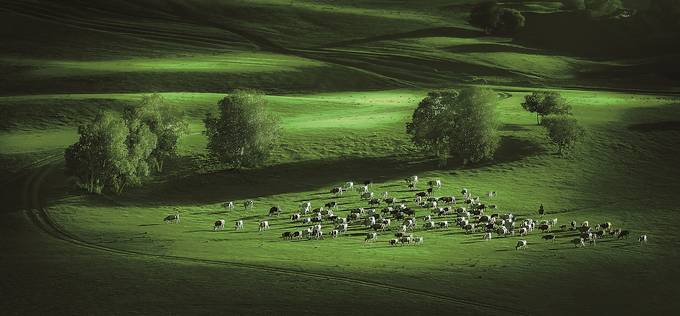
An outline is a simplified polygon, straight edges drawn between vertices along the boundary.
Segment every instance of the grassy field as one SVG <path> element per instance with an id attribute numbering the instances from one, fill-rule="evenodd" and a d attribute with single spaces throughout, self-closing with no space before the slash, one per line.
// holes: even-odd
<path id="1" fill-rule="evenodd" d="M 0 36 L 6 43 L 0 50 L 0 174 L 3 191 L 2 265 L 13 272 L 2 284 L 2 310 L 11 314 L 204 314 L 217 312 L 235 314 L 368 314 L 475 314 L 672 313 L 677 307 L 680 254 L 677 230 L 680 174 L 675 161 L 680 152 L 680 119 L 676 51 L 661 46 L 622 52 L 618 36 L 604 37 L 601 55 L 583 48 L 591 37 L 541 33 L 559 28 L 550 21 L 572 18 L 554 1 L 530 1 L 508 4 L 527 13 L 527 29 L 515 39 L 486 36 L 464 22 L 472 1 L 189 1 L 145 1 L 44 3 L 40 1 L 10 1 L 0 4 Z M 480 233 L 466 234 L 459 228 L 422 230 L 422 217 L 431 211 L 418 208 L 416 236 L 424 236 L 423 246 L 388 246 L 396 223 L 373 243 L 363 242 L 367 229 L 358 222 L 337 239 L 283 241 L 280 234 L 307 226 L 288 220 L 301 201 L 311 201 L 315 208 L 333 200 L 339 203 L 338 215 L 346 215 L 350 209 L 369 206 L 353 191 L 335 199 L 328 190 L 347 181 L 374 180 L 373 191 L 413 201 L 403 179 L 411 175 L 444 181 L 438 196 L 457 194 L 464 187 L 479 195 L 496 190 L 499 212 L 537 220 L 536 208 L 543 202 L 549 218 L 564 224 L 575 221 L 610 222 L 633 233 L 630 239 L 605 238 L 596 245 L 576 249 L 570 242 L 575 232 L 555 230 L 556 242 L 544 242 L 537 231 L 528 236 L 528 250 L 514 251 L 518 236 L 483 241 Z M 118 195 L 91 196 L 78 191 L 64 174 L 63 149 L 78 140 L 77 127 L 103 109 L 119 111 L 151 92 L 161 92 L 168 103 L 185 111 L 191 130 L 180 142 L 179 157 L 145 185 Z M 484 84 L 498 93 L 501 145 L 493 161 L 467 167 L 451 161 L 446 167 L 412 147 L 404 128 L 418 102 L 432 89 L 461 87 Z M 282 137 L 270 160 L 260 168 L 237 171 L 221 170 L 207 164 L 202 119 L 233 88 L 253 88 L 267 91 L 268 109 L 282 121 Z M 558 89 L 573 107 L 574 116 L 588 129 L 586 139 L 576 152 L 564 158 L 555 153 L 533 115 L 520 108 L 523 97 L 536 89 Z M 589 21 L 593 34 L 610 34 L 613 27 L 632 27 L 625 21 Z M 179 209 L 183 222 L 165 225 L 161 219 Z M 283 207 L 283 215 L 268 218 L 267 211 L 273 204 Z M 213 232 L 212 223 L 225 218 L 228 229 Z M 271 230 L 257 232 L 259 220 L 270 220 Z M 234 232 L 232 222 L 243 218 L 246 230 Z M 238 203 L 253 198 L 256 207 L 247 211 Z M 227 211 L 220 204 L 237 200 L 236 210 Z M 640 233 L 650 236 L 646 247 L 636 242 Z M 553 42 L 548 36 L 562 36 L 565 42 Z M 629 33 L 634 46 L 639 44 L 636 33 Z"/>

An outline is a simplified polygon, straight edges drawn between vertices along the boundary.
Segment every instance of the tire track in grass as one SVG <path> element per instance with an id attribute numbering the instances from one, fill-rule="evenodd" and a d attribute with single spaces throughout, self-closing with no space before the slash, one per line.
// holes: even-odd
<path id="1" fill-rule="evenodd" d="M 507 312 L 517 315 L 529 315 L 526 311 L 509 307 L 459 298 L 428 291 L 409 288 L 379 282 L 327 274 L 312 272 L 262 265 L 238 262 L 195 258 L 181 256 L 153 254 L 130 250 L 121 249 L 103 246 L 85 240 L 67 231 L 55 222 L 44 207 L 45 199 L 44 192 L 46 188 L 43 185 L 44 181 L 54 169 L 54 164 L 44 167 L 30 175 L 24 188 L 23 196 L 28 198 L 23 198 L 24 213 L 34 225 L 49 236 L 80 247 L 121 255 L 159 259 L 180 262 L 206 264 L 241 268 L 300 277 L 300 276 L 314 279 L 329 280 L 414 295 L 481 309 L 488 312 Z"/>

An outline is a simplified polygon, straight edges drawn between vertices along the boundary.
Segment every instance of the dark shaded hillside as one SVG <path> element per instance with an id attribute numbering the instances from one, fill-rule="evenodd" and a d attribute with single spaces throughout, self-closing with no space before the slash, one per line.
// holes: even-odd
<path id="1" fill-rule="evenodd" d="M 596 58 L 623 58 L 648 57 L 680 53 L 679 35 L 670 33 L 663 34 L 648 27 L 641 15 L 626 19 L 592 19 L 584 12 L 567 12 L 541 13 L 525 12 L 524 14 L 527 20 L 525 29 L 520 32 L 514 40 L 518 44 L 576 56 Z"/>

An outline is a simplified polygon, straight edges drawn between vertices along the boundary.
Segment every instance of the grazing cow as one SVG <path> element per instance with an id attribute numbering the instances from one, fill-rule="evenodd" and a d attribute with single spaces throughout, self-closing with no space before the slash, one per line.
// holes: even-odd
<path id="1" fill-rule="evenodd" d="M 557 218 L 554 218 L 548 221 L 548 223 L 549 225 L 554 226 L 556 225 L 558 220 Z"/>
<path id="2" fill-rule="evenodd" d="M 338 206 L 337 202 L 333 201 L 331 202 L 325 203 L 324 207 L 328 209 L 337 209 L 337 204 Z"/>
<path id="3" fill-rule="evenodd" d="M 516 245 L 516 250 L 521 249 L 526 249 L 527 247 L 527 241 L 525 240 L 518 240 L 518 241 Z"/>
<path id="4" fill-rule="evenodd" d="M 348 228 L 348 224 L 346 223 L 342 223 L 344 224 L 340 224 L 336 226 L 336 230 L 337 230 L 342 233 L 347 232 Z"/>
<path id="5" fill-rule="evenodd" d="M 474 232 L 475 228 L 475 224 L 467 224 L 463 226 L 463 228 L 466 232 L 466 234 L 468 234 Z"/>
<path id="6" fill-rule="evenodd" d="M 292 239 L 294 234 L 293 232 L 283 232 L 281 237 L 284 239 Z"/>
<path id="7" fill-rule="evenodd" d="M 330 190 L 330 193 L 336 196 L 341 195 L 342 195 L 343 191 L 343 188 L 341 187 L 335 187 Z"/>
<path id="8" fill-rule="evenodd" d="M 304 218 L 302 220 L 303 225 L 304 224 L 308 224 L 312 222 L 312 218 L 308 217 Z"/>
<path id="9" fill-rule="evenodd" d="M 388 197 L 383 200 L 384 202 L 390 205 L 392 205 L 396 203 L 396 198 L 392 197 Z"/>
<path id="10" fill-rule="evenodd" d="M 546 235 L 542 236 L 542 240 L 543 239 L 547 241 L 549 240 L 550 241 L 554 242 L 556 238 L 556 236 L 551 234 Z"/>
<path id="11" fill-rule="evenodd" d="M 593 234 L 590 232 L 585 232 L 580 234 L 580 238 L 583 238 L 585 240 L 590 240 L 592 238 Z"/>
<path id="12" fill-rule="evenodd" d="M 440 197 L 438 200 L 447 204 L 451 204 L 455 203 L 455 197 L 451 196 L 447 196 L 443 197 Z"/>
<path id="13" fill-rule="evenodd" d="M 435 227 L 435 223 L 430 221 L 428 221 L 424 223 L 423 226 L 424 229 L 433 229 Z"/>
<path id="14" fill-rule="evenodd" d="M 432 180 L 428 181 L 428 186 L 431 188 L 435 188 L 440 189 L 442 185 L 442 183 L 440 179 L 434 179 L 436 180 Z"/>
<path id="15" fill-rule="evenodd" d="M 584 221 L 581 225 L 581 227 L 589 227 L 589 223 L 588 221 Z"/>
<path id="16" fill-rule="evenodd" d="M 640 235 L 638 239 L 638 242 L 640 242 L 641 247 L 644 243 L 646 246 L 647 240 L 648 239 L 646 234 L 642 234 L 644 235 Z"/>
<path id="17" fill-rule="evenodd" d="M 591 245 L 595 246 L 596 244 L 596 240 L 598 239 L 598 235 L 596 234 L 591 234 L 589 241 Z"/>
<path id="18" fill-rule="evenodd" d="M 433 193 L 433 188 L 429 187 L 431 188 L 427 188 L 426 191 L 428 196 L 431 196 Z"/>
<path id="19" fill-rule="evenodd" d="M 488 232 L 483 235 L 483 240 L 491 240 L 492 237 L 492 233 L 490 232 Z"/>
<path id="20" fill-rule="evenodd" d="M 542 216 L 546 213 L 545 212 L 543 204 L 540 204 L 538 211 L 539 216 L 543 217 Z"/>
<path id="21" fill-rule="evenodd" d="M 373 196 L 373 192 L 365 192 L 361 194 L 361 199 L 363 200 L 367 200 L 372 199 L 374 195 Z"/>
<path id="22" fill-rule="evenodd" d="M 383 219 L 382 222 L 385 226 L 389 227 L 391 224 L 391 219 Z"/>
<path id="23" fill-rule="evenodd" d="M 585 240 L 582 238 L 575 238 L 573 239 L 572 240 L 573 245 L 574 244 L 576 248 L 581 247 L 585 247 Z"/>
<path id="24" fill-rule="evenodd" d="M 175 223 L 179 223 L 180 221 L 180 214 L 178 213 L 175 214 L 166 216 L 164 219 L 164 222 L 167 223 L 173 222 Z"/>
<path id="25" fill-rule="evenodd" d="M 398 240 L 399 239 L 392 239 L 388 241 L 389 245 L 391 246 L 395 246 L 397 244 Z"/>
<path id="26" fill-rule="evenodd" d="M 242 220 L 236 220 L 235 223 L 235 230 L 242 230 L 244 226 L 244 221 Z"/>
<path id="27" fill-rule="evenodd" d="M 370 188 L 367 186 L 365 185 L 360 187 L 360 191 L 363 195 L 363 193 L 367 193 L 370 192 Z"/>
<path id="28" fill-rule="evenodd" d="M 384 230 L 386 227 L 386 225 L 382 223 L 376 223 L 372 225 L 371 224 L 371 228 L 376 231 L 381 230 L 379 231 L 384 231 Z"/>
<path id="29" fill-rule="evenodd" d="M 423 219 L 425 222 L 432 221 L 432 217 L 431 215 L 427 215 L 423 217 Z"/>
<path id="30" fill-rule="evenodd" d="M 366 234 L 365 242 L 374 241 L 378 240 L 377 239 L 377 232 L 370 232 Z"/>
<path id="31" fill-rule="evenodd" d="M 402 245 L 407 244 L 405 243 L 409 244 L 413 241 L 413 237 L 411 236 L 403 236 L 405 237 L 401 237 L 399 240 Z"/>
<path id="32" fill-rule="evenodd" d="M 415 219 L 411 218 L 408 218 L 404 223 L 408 229 L 412 229 L 414 228 L 416 224 Z"/>
<path id="33" fill-rule="evenodd" d="M 612 229 L 612 224 L 610 222 L 606 222 L 604 223 L 598 224 L 598 228 L 605 230 L 609 230 Z"/>
<path id="34" fill-rule="evenodd" d="M 248 209 L 251 208 L 251 210 L 254 206 L 254 201 L 249 199 L 243 202 L 244 209 Z"/>
<path id="35" fill-rule="evenodd" d="M 344 187 L 345 187 L 346 190 L 350 190 L 354 191 L 354 182 L 350 181 L 349 181 L 347 182 L 346 182 Z"/>
<path id="36" fill-rule="evenodd" d="M 223 219 L 219 219 L 221 220 L 217 220 L 214 224 L 214 231 L 221 230 L 223 230 L 225 225 L 225 220 Z"/>
<path id="37" fill-rule="evenodd" d="M 591 231 L 591 228 L 587 226 L 582 226 L 577 229 L 582 233 L 586 233 Z"/>
<path id="38" fill-rule="evenodd" d="M 269 224 L 268 221 L 261 221 L 259 224 L 259 231 L 266 230 L 270 229 L 269 228 Z"/>
<path id="39" fill-rule="evenodd" d="M 365 222 L 365 226 L 370 227 L 376 224 L 376 220 L 374 216 L 369 216 L 371 217 L 366 218 Z"/>
<path id="40" fill-rule="evenodd" d="M 304 231 L 297 231 L 292 233 L 291 239 L 296 238 L 302 238 L 304 233 L 302 232 Z"/>
<path id="41" fill-rule="evenodd" d="M 621 230 L 618 235 L 617 238 L 620 239 L 624 238 L 628 238 L 630 232 L 627 230 Z"/>
<path id="42" fill-rule="evenodd" d="M 460 193 L 461 193 L 461 196 L 462 194 L 464 198 L 467 198 L 469 194 L 470 194 L 468 189 L 467 188 L 463 188 Z"/>
<path id="43" fill-rule="evenodd" d="M 369 206 L 373 207 L 379 205 L 381 203 L 380 199 L 374 198 L 373 198 L 368 201 Z"/>
<path id="44" fill-rule="evenodd" d="M 412 176 L 405 179 L 405 180 L 409 186 L 410 189 L 412 185 L 414 188 L 415 186 L 418 182 L 418 176 Z"/>
<path id="45" fill-rule="evenodd" d="M 520 228 L 519 232 L 520 236 L 526 236 L 528 233 L 528 229 L 525 227 L 521 227 L 523 228 Z"/>
<path id="46" fill-rule="evenodd" d="M 418 237 L 413 237 L 413 239 L 412 239 L 414 244 L 417 245 L 422 245 L 422 244 L 424 240 L 425 239 L 421 236 L 416 236 Z"/>
<path id="47" fill-rule="evenodd" d="M 268 215 L 270 216 L 274 216 L 274 215 L 278 216 L 281 212 L 281 210 L 278 206 L 274 206 L 270 208 L 269 213 Z"/>
<path id="48" fill-rule="evenodd" d="M 332 230 L 331 233 L 332 238 L 337 238 L 339 234 L 339 230 L 335 229 L 337 230 Z"/>
<path id="49" fill-rule="evenodd" d="M 233 210 L 234 208 L 234 203 L 233 201 L 230 201 L 223 203 L 223 207 L 229 210 Z"/>
<path id="50" fill-rule="evenodd" d="M 490 199 L 495 197 L 496 196 L 496 192 L 494 191 L 489 191 L 491 192 L 487 192 L 487 197 Z"/>
<path id="51" fill-rule="evenodd" d="M 301 214 L 299 213 L 295 213 L 291 215 L 291 221 L 294 222 L 301 220 Z"/>
<path id="52" fill-rule="evenodd" d="M 551 226 L 548 224 L 542 224 L 537 227 L 544 233 L 549 230 L 550 230 Z"/>
<path id="53" fill-rule="evenodd" d="M 571 230 L 574 230 L 576 228 L 576 224 L 577 224 L 575 220 L 572 220 L 571 225 Z"/>
<path id="54" fill-rule="evenodd" d="M 509 230 L 504 226 L 501 226 L 497 228 L 496 233 L 500 236 L 507 236 L 509 234 Z"/>
<path id="55" fill-rule="evenodd" d="M 448 221 L 441 221 L 437 223 L 438 227 L 441 228 L 447 229 L 449 228 L 449 224 Z"/>

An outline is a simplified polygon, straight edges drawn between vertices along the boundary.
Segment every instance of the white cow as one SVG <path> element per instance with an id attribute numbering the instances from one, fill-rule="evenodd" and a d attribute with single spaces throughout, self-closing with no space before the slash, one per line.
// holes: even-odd
<path id="1" fill-rule="evenodd" d="M 413 237 L 413 242 L 417 245 L 421 245 L 423 243 L 424 239 L 423 237 L 419 236 L 417 237 Z"/>
<path id="2" fill-rule="evenodd" d="M 362 194 L 369 193 L 370 191 L 370 189 L 368 185 L 364 185 L 359 187 L 360 189 L 360 193 Z"/>
<path id="3" fill-rule="evenodd" d="M 520 240 L 517 242 L 516 249 L 516 250 L 521 249 L 526 249 L 527 247 L 527 241 L 525 240 Z"/>
<path id="4" fill-rule="evenodd" d="M 434 179 L 436 180 L 432 180 L 428 181 L 428 185 L 430 188 L 434 188 L 435 187 L 439 189 L 441 188 L 442 184 L 441 180 L 439 179 Z"/>
<path id="5" fill-rule="evenodd" d="M 261 221 L 259 224 L 259 231 L 267 230 L 269 229 L 269 225 L 268 221 Z"/>
<path id="6" fill-rule="evenodd" d="M 375 232 L 370 232 L 366 234 L 365 242 L 374 241 L 378 240 L 377 239 L 377 233 Z"/>
<path id="7" fill-rule="evenodd" d="M 291 221 L 293 221 L 293 222 L 301 220 L 301 214 L 299 213 L 295 213 L 291 215 Z"/>
<path id="8" fill-rule="evenodd" d="M 449 228 L 449 224 L 448 221 L 442 221 L 438 222 L 438 227 L 441 228 L 447 229 Z"/>
<path id="9" fill-rule="evenodd" d="M 647 243 L 647 239 L 648 239 L 646 234 L 642 234 L 644 235 L 639 236 L 638 240 L 640 243 L 640 245 L 646 244 Z"/>
<path id="10" fill-rule="evenodd" d="M 336 230 L 338 230 L 340 232 L 347 232 L 348 228 L 348 224 L 347 223 L 344 223 L 340 224 L 336 226 Z"/>
<path id="11" fill-rule="evenodd" d="M 528 234 L 528 230 L 527 227 L 521 227 L 519 230 L 520 237 L 521 236 L 525 236 Z"/>
<path id="12" fill-rule="evenodd" d="M 223 219 L 219 219 L 221 220 L 217 220 L 214 224 L 214 231 L 221 230 L 223 230 L 225 226 L 225 220 Z"/>
<path id="13" fill-rule="evenodd" d="M 253 208 L 254 206 L 254 201 L 252 200 L 245 200 L 243 203 L 244 209 Z"/>
<path id="14" fill-rule="evenodd" d="M 492 233 L 490 232 L 488 232 L 483 235 L 483 240 L 491 240 L 492 237 Z"/>
<path id="15" fill-rule="evenodd" d="M 234 202 L 232 201 L 228 201 L 223 204 L 224 207 L 230 210 L 233 210 L 234 208 Z"/>
<path id="16" fill-rule="evenodd" d="M 354 191 L 354 182 L 350 181 L 349 181 L 345 183 L 345 189 Z"/>
<path id="17" fill-rule="evenodd" d="M 235 230 L 242 230 L 244 226 L 244 221 L 242 220 L 238 220 L 236 221 L 235 222 Z"/>
<path id="18" fill-rule="evenodd" d="M 424 229 L 431 229 L 435 228 L 435 226 L 434 222 L 430 221 L 428 221 L 424 223 L 423 226 Z"/>

